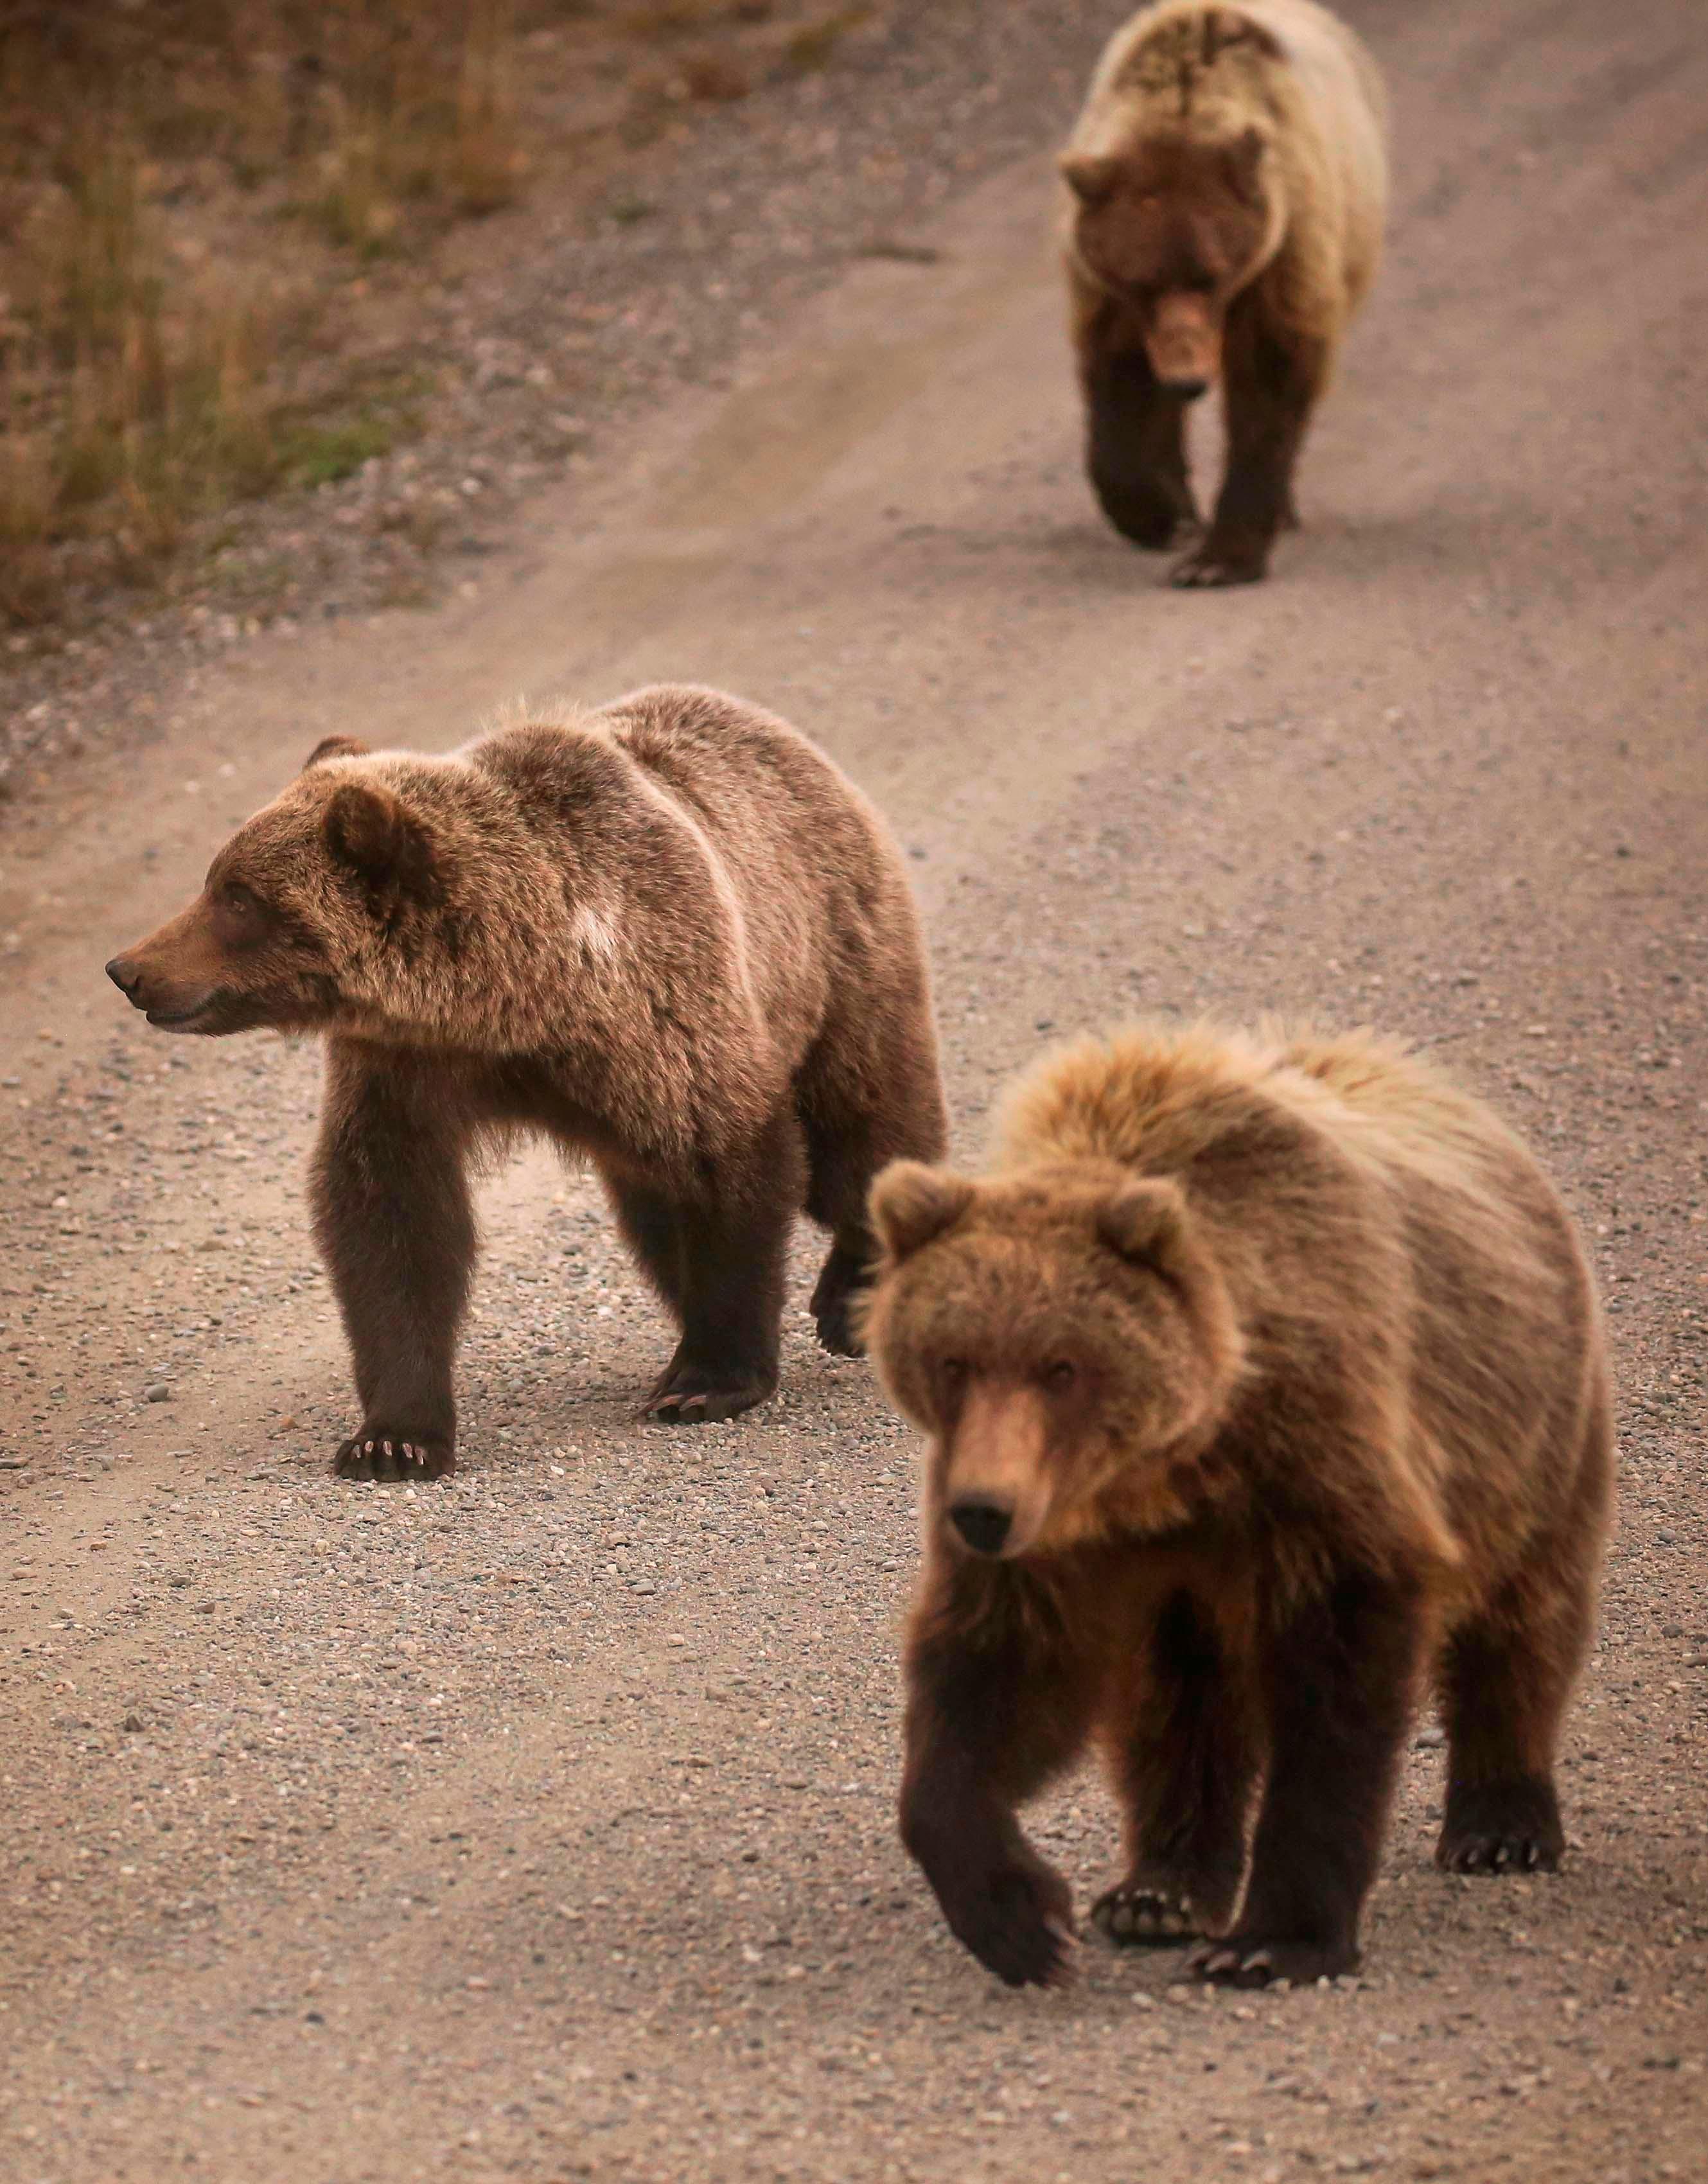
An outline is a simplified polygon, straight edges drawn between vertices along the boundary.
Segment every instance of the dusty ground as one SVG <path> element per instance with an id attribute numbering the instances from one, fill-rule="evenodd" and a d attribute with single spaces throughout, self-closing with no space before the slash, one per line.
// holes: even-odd
<path id="1" fill-rule="evenodd" d="M 1700 1486 L 1705 1188 L 1702 345 L 1708 326 L 1708 58 L 1682 4 L 1380 0 L 1356 9 L 1391 71 L 1402 154 L 1392 261 L 1304 471 L 1305 524 L 1260 592 L 1175 595 L 1094 521 L 1081 482 L 1035 159 L 997 175 L 928 223 L 939 263 L 865 262 L 747 362 L 732 390 L 683 393 L 562 504 L 537 501 L 476 602 L 243 651 L 172 706 L 144 759 L 100 755 L 3 845 L 5 1085 L 0 1762 L 10 1862 L 0 1964 L 1 2166 L 22 2184 L 239 2180 L 1271 2178 L 1330 2173 L 1613 2184 L 1700 2176 L 1708 2096 L 1708 1570 Z M 335 1485 L 324 1462 L 350 1412 L 342 1355 L 298 1202 L 315 1060 L 284 1045 L 171 1042 L 132 1023 L 98 965 L 190 890 L 214 842 L 331 727 L 442 747 L 515 688 L 604 694 L 678 672 L 721 681 L 792 713 L 881 798 L 912 850 L 935 944 L 951 1084 L 968 1145 L 994 1080 L 1054 1031 L 1147 1007 L 1376 1018 L 1439 1050 L 1538 1139 L 1596 1242 L 1623 1383 L 1623 1502 L 1601 1639 L 1567 1741 L 1571 1869 L 1558 1879 L 1450 1882 L 1428 1864 L 1441 1757 L 1421 1730 L 1369 1922 L 1366 1976 L 1331 1992 L 1213 1998 L 1179 1987 L 1180 1959 L 1116 1958 L 1088 1943 L 1071 1992 L 1010 1996 L 949 1942 L 893 1839 L 896 1621 L 913 1555 L 910 1448 L 861 1368 L 817 1356 L 795 1316 L 783 1396 L 753 1422 L 685 1437 L 627 1422 L 666 1340 L 586 1186 L 534 1157 L 491 1190 L 488 1262 L 465 1357 L 465 1471 L 420 1492 Z M 1086 1900 L 1113 1861 L 1110 1810 L 1088 1782 L 1034 1816 Z"/>

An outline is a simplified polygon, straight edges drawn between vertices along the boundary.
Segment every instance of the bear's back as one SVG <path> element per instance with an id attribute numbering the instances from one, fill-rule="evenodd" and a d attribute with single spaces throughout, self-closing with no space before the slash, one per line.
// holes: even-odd
<path id="1" fill-rule="evenodd" d="M 1106 1040 L 1088 1039 L 1048 1056 L 1010 1091 L 999 1128 L 999 1164 L 1010 1168 L 1043 1160 L 1113 1160 L 1143 1173 L 1171 1175 L 1211 1200 L 1282 1204 L 1314 1195 L 1400 1224 L 1415 1251 L 1483 1269 L 1492 1278 L 1552 1279 L 1579 1259 L 1568 1217 L 1534 1158 L 1493 1112 L 1397 1043 L 1362 1032 L 1332 1036 L 1267 1025 L 1253 1035 L 1202 1025 L 1134 1027 Z"/>
<path id="2" fill-rule="evenodd" d="M 1483 1568 L 1510 1559 L 1528 1526 L 1553 1520 L 1572 1501 L 1583 1463 L 1596 1460 L 1585 1426 L 1606 1409 L 1606 1363 L 1593 1282 L 1568 1215 L 1540 1166 L 1493 1112 L 1397 1044 L 1364 1033 L 1332 1037 L 1267 1028 L 1253 1035 L 1199 1027 L 1143 1026 L 1049 1055 L 1012 1089 L 1000 1123 L 997 1166 L 1006 1170 L 1061 1161 L 1110 1162 L 1177 1182 L 1214 1238 L 1216 1255 L 1266 1373 L 1321 1379 L 1324 1372 L 1388 1378 L 1388 1401 L 1406 1418 L 1408 1464 Z"/>

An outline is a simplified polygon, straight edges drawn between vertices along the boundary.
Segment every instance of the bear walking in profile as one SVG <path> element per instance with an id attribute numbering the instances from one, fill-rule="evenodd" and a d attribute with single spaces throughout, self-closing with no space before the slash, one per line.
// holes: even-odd
<path id="1" fill-rule="evenodd" d="M 334 1459 L 344 1477 L 435 1477 L 452 1468 L 456 1434 L 452 1363 L 476 1249 L 470 1169 L 520 1129 L 542 1130 L 598 1167 L 626 1240 L 682 1330 L 645 1413 L 667 1424 L 730 1418 L 765 1399 L 776 1387 L 787 1241 L 802 1204 L 833 1240 L 811 1306 L 825 1346 L 857 1355 L 849 1309 L 872 1256 L 865 1195 L 885 1162 L 942 1154 L 946 1123 L 921 934 L 900 856 L 876 811 L 828 760 L 783 722 L 715 691 L 676 686 L 641 691 L 601 710 L 531 716 L 443 757 L 379 751 L 339 736 L 320 744 L 298 779 L 220 850 L 197 901 L 107 968 L 133 1004 L 162 1028 L 217 1034 L 262 1027 L 327 1034 L 327 1091 L 312 1177 L 314 1222 L 349 1335 L 364 1420 Z"/>
<path id="2" fill-rule="evenodd" d="M 1299 448 L 1352 315 L 1372 281 L 1379 259 L 1387 197 L 1385 95 L 1372 58 L 1349 28 L 1311 0 L 1166 0 L 1139 13 L 1107 46 L 1060 165 L 1070 195 L 1065 237 L 1071 332 L 1087 411 L 1087 462 L 1091 481 L 1110 523 L 1141 548 L 1165 549 L 1197 522 L 1182 437 L 1187 405 L 1221 379 L 1228 444 L 1226 474 L 1209 530 L 1172 571 L 1177 586 L 1227 585 L 1263 577 L 1276 531 L 1295 521 L 1291 482 Z"/>
<path id="3" fill-rule="evenodd" d="M 1492 1113 L 1399 1048 L 1370 1038 L 1249 1038 L 1139 1029 L 1049 1057 L 1010 1097 L 993 1172 L 978 1179 L 904 1162 L 879 1178 L 872 1210 L 883 1256 L 865 1310 L 873 1360 L 898 1406 L 926 1432 L 925 1564 L 910 1621 L 902 1831 L 960 1940 L 1006 1981 L 1048 1983 L 1063 1974 L 1071 1927 L 1069 1889 L 1025 1839 L 1015 1808 L 1096 1741 L 1124 1812 L 1127 1869 L 1093 1914 L 1114 1940 L 1143 1944 L 1201 1936 L 1200 1973 L 1236 1985 L 1342 1974 L 1358 1962 L 1358 1930 L 1415 1704 L 1432 1679 L 1448 1730 L 1448 1787 L 1437 1860 L 1460 1873 L 1552 1869 L 1564 1846 L 1553 1774 L 1560 1722 L 1590 1635 L 1613 1474 L 1608 1374 L 1593 1283 L 1567 1215 L 1536 1162 Z"/>

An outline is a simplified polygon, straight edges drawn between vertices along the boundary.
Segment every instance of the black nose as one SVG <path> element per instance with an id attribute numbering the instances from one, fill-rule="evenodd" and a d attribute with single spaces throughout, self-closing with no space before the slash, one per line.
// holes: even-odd
<path id="1" fill-rule="evenodd" d="M 140 974 L 131 970 L 123 957 L 110 960 L 105 967 L 106 974 L 128 998 L 133 998 L 140 979 Z"/>
<path id="2" fill-rule="evenodd" d="M 949 1513 L 953 1523 L 965 1544 L 977 1553 L 993 1556 L 1000 1552 L 1008 1537 L 1012 1522 L 1011 1512 L 988 1501 L 969 1499 L 954 1503 Z"/>
<path id="3" fill-rule="evenodd" d="M 1165 382 L 1168 392 L 1185 401 L 1193 401 L 1207 393 L 1209 383 L 1207 378 L 1191 378 L 1171 379 Z"/>

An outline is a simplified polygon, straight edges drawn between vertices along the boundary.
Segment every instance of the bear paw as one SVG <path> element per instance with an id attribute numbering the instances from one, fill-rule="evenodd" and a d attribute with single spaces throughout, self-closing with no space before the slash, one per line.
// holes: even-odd
<path id="1" fill-rule="evenodd" d="M 1108 1890 L 1093 1906 L 1091 1916 L 1097 1926 L 1112 1941 L 1121 1946 L 1172 1946 L 1205 1933 L 1209 1923 L 1184 1892 L 1163 1882 L 1134 1880 Z"/>
<path id="2" fill-rule="evenodd" d="M 1446 1817 L 1435 1852 L 1436 1864 L 1445 1871 L 1470 1875 L 1556 1871 L 1566 1845 L 1552 1784 L 1535 1777 L 1455 1789 L 1449 1797 Z"/>
<path id="3" fill-rule="evenodd" d="M 674 1363 L 655 1386 L 639 1414 L 643 1422 L 670 1425 L 689 1425 L 730 1420 L 765 1401 L 776 1390 L 776 1374 L 731 1371 L 719 1372 Z"/>
<path id="4" fill-rule="evenodd" d="M 340 1444 L 331 1464 L 335 1476 L 352 1480 L 420 1481 L 442 1478 L 454 1469 L 454 1452 L 451 1443 L 436 1439 L 407 1438 L 365 1430 Z"/>
<path id="5" fill-rule="evenodd" d="M 1169 573 L 1168 583 L 1175 588 L 1223 588 L 1261 581 L 1266 572 L 1267 552 L 1219 542 L 1211 534 L 1177 560 Z"/>
<path id="6" fill-rule="evenodd" d="M 1009 1986 L 1058 1986 L 1071 1978 L 1076 1943 L 1070 1897 L 1065 1883 L 1050 1869 L 1015 1866 L 999 1869 L 985 1876 L 981 1885 L 958 1893 L 950 1924 L 957 1936 L 986 1968 Z"/>
<path id="7" fill-rule="evenodd" d="M 813 1293 L 809 1307 L 821 1346 L 832 1355 L 854 1357 L 865 1355 L 865 1346 L 858 1329 L 858 1305 L 869 1283 L 865 1262 L 837 1245 L 827 1257 Z"/>
<path id="8" fill-rule="evenodd" d="M 1200 1978 L 1210 1983 L 1242 1987 L 1260 1987 L 1284 1981 L 1293 1985 L 1308 1984 L 1324 1978 L 1332 1979 L 1355 1970 L 1360 1959 L 1356 1945 L 1268 1938 L 1237 1933 L 1205 1945 L 1194 1953 L 1190 1963 Z"/>

